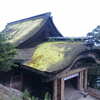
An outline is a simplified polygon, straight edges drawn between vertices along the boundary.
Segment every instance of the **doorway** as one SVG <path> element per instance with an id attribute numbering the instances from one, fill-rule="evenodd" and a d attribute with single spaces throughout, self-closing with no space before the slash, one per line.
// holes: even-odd
<path id="1" fill-rule="evenodd" d="M 65 83 L 64 95 L 65 100 L 78 100 L 76 99 L 80 98 L 81 95 L 78 89 L 79 73 L 78 75 L 78 73 L 73 75 L 72 75 L 65 78 L 64 79 L 64 83 L 65 81 L 64 85 Z"/>

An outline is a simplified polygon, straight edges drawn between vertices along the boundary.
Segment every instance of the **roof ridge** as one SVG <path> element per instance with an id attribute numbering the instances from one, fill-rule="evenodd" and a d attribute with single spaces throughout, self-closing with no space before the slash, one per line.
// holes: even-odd
<path id="1" fill-rule="evenodd" d="M 33 20 L 37 18 L 42 18 L 40 17 L 44 18 L 48 18 L 47 19 L 51 16 L 51 12 L 47 12 L 47 13 L 40 14 L 35 16 L 30 17 L 19 20 L 8 23 L 7 26 L 13 24 L 18 24 L 16 23 L 27 21 L 32 19 Z"/>

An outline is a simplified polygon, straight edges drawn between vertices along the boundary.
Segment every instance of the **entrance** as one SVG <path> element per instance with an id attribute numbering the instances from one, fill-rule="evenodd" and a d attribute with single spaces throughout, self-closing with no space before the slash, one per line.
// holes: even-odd
<path id="1" fill-rule="evenodd" d="M 79 99 L 81 94 L 80 95 L 80 91 L 84 91 L 87 90 L 87 69 L 83 68 L 82 70 L 82 68 L 80 69 L 72 70 L 67 73 L 62 75 L 62 77 L 55 80 L 54 81 L 54 85 L 52 86 L 54 86 L 53 90 L 54 88 L 54 94 L 53 92 L 54 96 L 53 94 L 53 100 L 75 100 Z"/>
<path id="2" fill-rule="evenodd" d="M 72 88 L 78 90 L 78 84 L 77 86 L 78 82 L 78 77 L 73 78 L 68 80 L 65 80 L 65 88 Z"/>
<path id="3" fill-rule="evenodd" d="M 73 75 L 72 75 L 65 78 L 64 79 L 65 84 L 64 93 L 64 100 L 76 100 L 81 96 L 78 89 L 78 82 L 79 74 L 78 73 Z M 77 97 L 77 98 L 76 99 L 76 97 Z"/>
<path id="4" fill-rule="evenodd" d="M 65 85 L 65 89 L 67 87 L 79 88 L 78 87 L 77 83 L 78 84 L 79 73 L 77 73 L 72 75 L 71 75 L 64 78 Z"/>

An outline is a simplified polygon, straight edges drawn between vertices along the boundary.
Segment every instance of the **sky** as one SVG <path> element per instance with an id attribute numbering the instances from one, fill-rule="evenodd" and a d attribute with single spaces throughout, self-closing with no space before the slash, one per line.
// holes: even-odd
<path id="1" fill-rule="evenodd" d="M 0 31 L 2 31 L 7 23 L 11 22 L 25 18 L 26 18 L 40 14 L 47 12 L 51 12 L 52 14 L 54 23 L 59 31 L 65 36 L 74 37 L 86 36 L 87 33 L 92 31 L 97 25 L 100 25 L 100 0 L 0 0 Z"/>

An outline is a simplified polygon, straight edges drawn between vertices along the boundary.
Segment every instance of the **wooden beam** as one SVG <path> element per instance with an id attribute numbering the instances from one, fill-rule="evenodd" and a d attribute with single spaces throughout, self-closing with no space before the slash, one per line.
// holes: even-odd
<path id="1" fill-rule="evenodd" d="M 79 69 L 74 69 L 67 72 L 57 77 L 62 78 L 75 74 L 83 71 L 87 69 L 85 68 L 77 68 Z"/>
<path id="2" fill-rule="evenodd" d="M 84 89 L 87 90 L 87 86 L 88 84 L 87 80 L 88 76 L 87 77 L 88 69 L 84 71 Z"/>
<path id="3" fill-rule="evenodd" d="M 58 78 L 60 78 L 58 79 L 62 78 L 72 75 L 76 73 L 78 73 L 87 69 L 88 68 L 77 68 L 79 69 L 68 70 L 70 71 L 64 70 L 64 72 L 60 73 L 59 73 L 53 77 L 49 78 L 50 79 L 44 80 L 47 82 L 55 80 Z"/>

